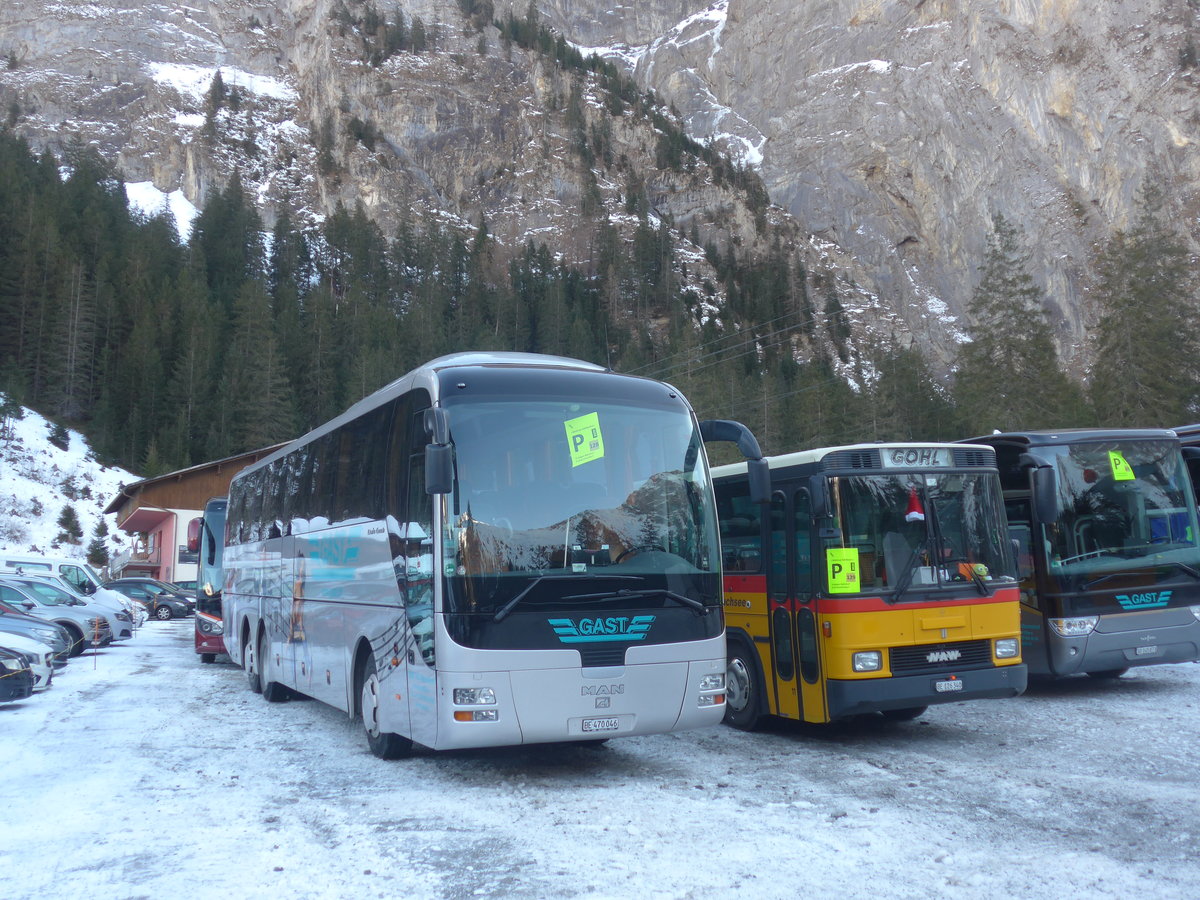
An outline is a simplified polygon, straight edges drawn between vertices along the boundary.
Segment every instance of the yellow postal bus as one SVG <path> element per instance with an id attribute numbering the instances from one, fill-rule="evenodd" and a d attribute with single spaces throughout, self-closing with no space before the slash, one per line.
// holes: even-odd
<path id="1" fill-rule="evenodd" d="M 772 492 L 769 505 L 753 502 L 745 462 L 713 469 L 722 547 L 728 649 L 726 723 L 751 730 L 765 714 L 816 724 L 874 711 L 895 719 L 915 718 L 933 704 L 972 699 L 1013 697 L 1024 691 L 1028 672 L 1021 659 L 1018 589 L 994 453 L 990 447 L 947 444 L 867 444 L 812 450 L 768 458 Z"/>

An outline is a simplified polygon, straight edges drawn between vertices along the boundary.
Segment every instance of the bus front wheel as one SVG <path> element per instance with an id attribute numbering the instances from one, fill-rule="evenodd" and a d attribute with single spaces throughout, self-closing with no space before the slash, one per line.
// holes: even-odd
<path id="1" fill-rule="evenodd" d="M 1091 671 L 1086 673 L 1089 678 L 1106 680 L 1119 678 L 1128 672 L 1128 668 L 1118 668 L 1109 670 Z"/>
<path id="2" fill-rule="evenodd" d="M 916 719 L 927 711 L 928 706 L 918 706 L 914 707 L 882 710 L 881 713 L 884 718 L 893 721 L 908 721 Z"/>
<path id="3" fill-rule="evenodd" d="M 360 698 L 361 714 L 370 750 L 376 757 L 387 760 L 402 758 L 410 755 L 413 747 L 412 741 L 397 734 L 382 732 L 379 725 L 379 709 L 382 695 L 382 691 L 374 659 L 368 656 L 362 667 Z"/>
<path id="4" fill-rule="evenodd" d="M 727 658 L 725 723 L 740 730 L 751 731 L 759 724 L 762 692 L 755 661 L 740 641 L 730 643 Z"/>

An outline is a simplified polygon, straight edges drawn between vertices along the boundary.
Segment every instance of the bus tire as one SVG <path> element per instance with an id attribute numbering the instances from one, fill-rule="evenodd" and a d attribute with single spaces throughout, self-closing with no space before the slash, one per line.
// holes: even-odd
<path id="1" fill-rule="evenodd" d="M 1091 671 L 1085 673 L 1088 677 L 1101 680 L 1109 680 L 1119 678 L 1129 671 L 1127 667 L 1107 670 Z"/>
<path id="2" fill-rule="evenodd" d="M 928 708 L 926 705 L 906 708 L 881 710 L 881 713 L 884 718 L 892 721 L 909 721 L 917 718 L 926 712 Z"/>
<path id="3" fill-rule="evenodd" d="M 359 706 L 369 748 L 376 757 L 387 760 L 399 759 L 411 755 L 413 747 L 412 741 L 397 734 L 380 731 L 378 723 L 378 708 L 381 695 L 381 690 L 374 658 L 368 654 L 360 668 L 359 687 Z"/>
<path id="4" fill-rule="evenodd" d="M 728 645 L 726 679 L 726 706 L 724 723 L 740 730 L 753 731 L 760 722 L 763 694 L 762 679 L 758 672 L 757 661 L 741 640 L 731 640 Z"/>
<path id="5" fill-rule="evenodd" d="M 213 664 L 216 658 L 216 654 L 212 653 L 200 653 L 200 660 L 202 664 Z"/>
<path id="6" fill-rule="evenodd" d="M 289 699 L 289 690 L 285 685 L 269 680 L 266 673 L 268 667 L 269 649 L 266 631 L 264 630 L 259 636 L 257 657 L 260 674 L 261 694 L 268 703 L 280 703 Z"/>
<path id="7" fill-rule="evenodd" d="M 261 679 L 256 658 L 256 652 L 254 644 L 250 640 L 247 628 L 242 644 L 243 666 L 247 675 L 248 687 L 253 693 L 262 693 Z"/>

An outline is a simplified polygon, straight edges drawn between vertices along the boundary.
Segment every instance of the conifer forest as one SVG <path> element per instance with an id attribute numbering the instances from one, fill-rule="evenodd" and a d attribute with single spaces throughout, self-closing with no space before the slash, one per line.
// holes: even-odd
<path id="1" fill-rule="evenodd" d="M 514 350 L 571 356 L 670 382 L 687 394 L 701 418 L 736 418 L 753 428 L 767 454 L 855 441 L 956 439 L 997 429 L 1103 425 L 1172 427 L 1197 416 L 1196 288 L 1192 260 L 1162 214 L 1162 197 L 1147 187 L 1135 226 L 1098 250 L 1093 362 L 1082 378 L 1067 377 L 1057 357 L 1046 300 L 1025 270 L 1021 230 L 998 216 L 976 275 L 970 334 L 950 372 L 936 371 L 915 347 L 877 346 L 851 337 L 833 280 L 813 276 L 783 251 L 755 260 L 707 247 L 727 301 L 718 320 L 672 276 L 672 230 L 643 217 L 630 246 L 615 233 L 590 271 L 564 265 L 538 243 L 501 255 L 483 223 L 470 234 L 415 214 L 387 235 L 361 211 L 340 208 L 315 231 L 300 229 L 284 212 L 268 232 L 236 175 L 203 206 L 185 243 L 169 218 L 147 218 L 130 210 L 119 173 L 90 149 L 74 147 L 60 160 L 0 128 L 0 393 L 86 432 L 104 460 L 150 476 L 290 439 L 328 420 L 360 398 L 430 358 L 461 350 Z"/>

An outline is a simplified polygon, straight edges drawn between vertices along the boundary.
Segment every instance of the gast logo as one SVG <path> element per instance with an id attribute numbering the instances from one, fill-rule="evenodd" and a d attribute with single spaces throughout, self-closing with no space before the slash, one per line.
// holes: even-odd
<path id="1" fill-rule="evenodd" d="M 643 640 L 655 618 L 652 614 L 632 617 L 610 617 L 582 618 L 577 623 L 571 619 L 553 619 L 547 620 L 559 638 L 560 642 L 568 644 L 591 642 L 630 642 Z"/>
<path id="2" fill-rule="evenodd" d="M 962 654 L 960 650 L 954 649 L 952 650 L 939 650 L 928 653 L 926 658 L 929 663 L 956 661 L 961 658 Z"/>
<path id="3" fill-rule="evenodd" d="M 1135 610 L 1159 608 L 1166 607 L 1170 601 L 1173 591 L 1168 591 L 1115 595 L 1118 602 L 1125 610 Z"/>

